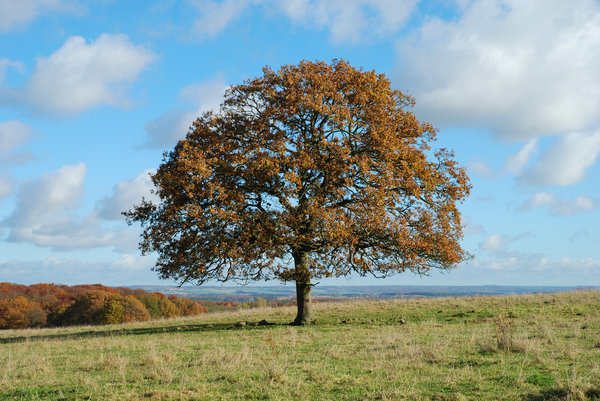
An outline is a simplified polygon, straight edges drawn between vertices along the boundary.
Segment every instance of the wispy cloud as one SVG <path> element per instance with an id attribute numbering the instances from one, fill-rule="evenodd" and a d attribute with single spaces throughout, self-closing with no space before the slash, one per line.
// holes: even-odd
<path id="1" fill-rule="evenodd" d="M 0 58 L 0 85 L 2 85 L 5 79 L 6 73 L 6 72 L 9 68 L 13 68 L 19 72 L 23 72 L 25 68 L 24 64 L 20 62 L 11 60 L 6 58 L 2 58 L 1 60 Z"/>
<path id="2" fill-rule="evenodd" d="M 147 134 L 143 141 L 138 147 L 141 148 L 164 148 L 173 146 L 179 140 L 184 138 L 192 124 L 203 112 L 211 110 L 216 110 L 224 99 L 224 94 L 228 86 L 226 84 L 222 75 L 220 73 L 215 77 L 203 82 L 190 85 L 182 89 L 180 93 L 180 99 L 185 102 L 193 104 L 193 108 L 187 109 L 173 109 L 168 111 L 158 118 L 145 124 L 144 128 Z"/>
<path id="3" fill-rule="evenodd" d="M 266 11 L 267 15 L 284 15 L 296 24 L 310 28 L 328 30 L 332 43 L 354 43 L 394 34 L 404 27 L 416 6 L 419 0 L 289 0 L 285 1 L 269 0 L 227 0 L 220 2 L 209 0 L 199 0 L 194 3 L 201 14 L 193 23 L 193 32 L 200 37 L 214 37 L 224 30 L 232 23 L 237 20 L 252 6 L 260 6 Z"/>
<path id="4" fill-rule="evenodd" d="M 543 207 L 548 208 L 551 215 L 560 216 L 567 216 L 582 212 L 595 210 L 600 204 L 600 200 L 595 200 L 585 195 L 581 195 L 574 198 L 558 198 L 553 194 L 545 192 L 541 192 L 535 194 L 532 198 L 526 201 L 521 205 L 520 209 L 524 211 Z"/>
<path id="5" fill-rule="evenodd" d="M 529 238 L 535 235 L 530 231 L 526 231 L 515 235 L 493 234 L 488 235 L 480 242 L 478 246 L 480 250 L 486 251 L 498 254 L 506 254 L 510 243 L 518 242 L 518 241 Z"/>
<path id="6" fill-rule="evenodd" d="M 82 15 L 86 13 L 86 8 L 76 1 L 48 0 L 4 0 L 0 2 L 0 32 L 8 32 L 23 27 L 30 23 L 39 16 L 45 13 L 53 13 L 75 15 Z"/>
<path id="7" fill-rule="evenodd" d="M 500 174 L 510 173 L 515 174 L 519 174 L 531 159 L 533 155 L 537 152 L 538 148 L 538 139 L 534 138 L 526 142 L 517 154 L 512 155 L 508 156 L 505 160 L 504 167 Z"/>
<path id="8" fill-rule="evenodd" d="M 351 0 L 298 0 L 281 2 L 273 1 L 272 7 L 288 16 L 293 21 L 304 26 L 329 30 L 331 41 L 335 43 L 359 42 L 396 33 L 404 26 L 415 9 L 418 2 L 417 0 Z"/>
<path id="9" fill-rule="evenodd" d="M 0 122 L 0 159 L 6 158 L 17 148 L 29 140 L 33 135 L 33 130 L 29 125 L 16 120 L 5 121 Z"/>
<path id="10" fill-rule="evenodd" d="M 19 151 L 18 149 L 35 135 L 33 129 L 28 125 L 16 120 L 10 120 L 8 121 L 0 122 L 0 169 L 5 170 L 0 175 L 0 199 L 7 197 L 12 193 L 16 186 L 17 181 L 7 173 L 14 166 L 35 160 L 33 153 L 29 151 Z"/>
<path id="11" fill-rule="evenodd" d="M 220 33 L 231 23 L 241 16 L 245 9 L 253 3 L 257 3 L 257 1 L 247 0 L 225 0 L 220 2 L 211 0 L 196 0 L 194 3 L 201 15 L 195 19 L 193 26 L 193 33 L 201 38 L 206 37 L 214 37 Z"/>
<path id="12" fill-rule="evenodd" d="M 522 172 L 519 178 L 520 182 L 527 185 L 544 186 L 552 185 L 565 186 L 575 184 L 584 179 L 586 170 L 595 163 L 600 153 L 600 130 L 592 133 L 571 133 L 560 137 L 547 149 L 543 152 L 536 164 Z"/>
<path id="13" fill-rule="evenodd" d="M 12 193 L 15 184 L 14 180 L 9 177 L 9 176 L 4 174 L 0 174 L 0 199 L 2 199 L 6 197 Z"/>

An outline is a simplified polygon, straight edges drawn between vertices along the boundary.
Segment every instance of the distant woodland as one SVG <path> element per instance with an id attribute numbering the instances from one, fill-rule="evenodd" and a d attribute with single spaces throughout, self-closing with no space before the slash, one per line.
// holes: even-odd
<path id="1" fill-rule="evenodd" d="M 126 322 L 147 321 L 155 319 L 191 316 L 205 313 L 209 310 L 199 302 L 173 295 L 166 296 L 158 292 L 150 293 L 140 289 L 118 288 L 107 287 L 99 284 L 70 286 L 50 284 L 19 285 L 5 282 L 0 284 L 0 329 L 36 328 L 81 325 L 113 324 Z M 214 303 L 210 309 L 220 306 Z"/>

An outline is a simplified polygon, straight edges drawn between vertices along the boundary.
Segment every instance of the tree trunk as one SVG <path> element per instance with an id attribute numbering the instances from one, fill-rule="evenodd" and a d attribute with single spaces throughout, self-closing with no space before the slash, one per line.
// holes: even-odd
<path id="1" fill-rule="evenodd" d="M 298 326 L 310 324 L 312 321 L 311 286 L 308 270 L 308 253 L 298 253 L 294 255 L 296 275 L 297 307 L 297 315 L 292 325 L 298 325 Z"/>
<path id="2" fill-rule="evenodd" d="M 292 324 L 300 326 L 310 324 L 312 321 L 311 289 L 311 284 L 306 282 L 296 282 L 297 298 L 297 316 Z"/>

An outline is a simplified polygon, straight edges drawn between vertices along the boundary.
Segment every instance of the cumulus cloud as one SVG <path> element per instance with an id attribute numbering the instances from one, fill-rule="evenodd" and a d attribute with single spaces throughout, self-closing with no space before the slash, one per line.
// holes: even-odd
<path id="1" fill-rule="evenodd" d="M 226 85 L 222 75 L 218 76 L 205 82 L 191 85 L 183 89 L 180 93 L 180 100 L 194 105 L 194 109 L 174 109 L 167 112 L 158 118 L 147 123 L 144 127 L 147 134 L 139 148 L 164 148 L 173 146 L 179 140 L 184 138 L 192 124 L 199 115 L 206 111 L 210 110 L 217 109 L 223 100 L 224 94 L 228 86 Z"/>
<path id="2" fill-rule="evenodd" d="M 418 0 L 291 0 L 287 1 L 265 0 L 227 0 L 220 2 L 206 0 L 195 2 L 202 15 L 194 22 L 194 32 L 201 36 L 208 36 L 213 37 L 222 31 L 231 23 L 242 15 L 245 10 L 251 6 L 261 5 L 272 14 L 283 14 L 289 18 L 295 23 L 312 28 L 329 29 L 331 40 L 336 43 L 349 42 L 358 42 L 368 38 L 385 36 L 396 32 L 404 26 L 417 4 Z"/>
<path id="3" fill-rule="evenodd" d="M 75 2 L 70 1 L 52 0 L 4 0 L 0 2 L 0 32 L 7 32 L 26 25 L 32 21 L 42 13 L 51 12 L 62 14 L 81 14 L 85 12 L 85 8 Z"/>
<path id="4" fill-rule="evenodd" d="M 593 133 L 572 133 L 562 136 L 543 152 L 536 164 L 523 172 L 518 178 L 521 183 L 542 186 L 549 185 L 568 186 L 579 182 L 584 179 L 586 170 L 594 164 L 600 153 L 600 130 Z"/>
<path id="5" fill-rule="evenodd" d="M 120 250 L 133 249 L 137 246 L 138 234 L 133 230 L 120 228 L 114 229 L 105 227 L 96 210 L 82 217 L 79 213 L 79 201 L 83 195 L 86 170 L 85 164 L 80 163 L 73 165 L 67 165 L 42 177 L 23 183 L 17 193 L 16 210 L 3 221 L 3 226 L 9 229 L 7 240 L 11 242 L 24 242 L 59 250 L 70 250 L 110 246 Z"/>
<path id="6" fill-rule="evenodd" d="M 122 212 L 128 210 L 132 209 L 134 205 L 139 204 L 142 198 L 156 202 L 158 197 L 150 192 L 155 188 L 148 174 L 155 173 L 155 170 L 150 169 L 143 172 L 133 179 L 122 181 L 114 186 L 112 195 L 105 198 L 98 203 L 98 217 L 108 220 L 123 220 Z"/>
<path id="7" fill-rule="evenodd" d="M 599 124 L 600 94 L 600 51 L 600 3 L 593 0 L 577 0 L 566 2 L 559 0 L 480 0 L 466 3 L 458 20 L 431 19 L 398 43 L 398 66 L 395 73 L 395 85 L 415 96 L 417 100 L 416 110 L 421 117 L 440 125 L 489 127 L 501 138 L 524 140 L 543 135 L 589 130 Z"/>
<path id="8" fill-rule="evenodd" d="M 126 35 L 101 34 L 95 41 L 87 42 L 83 37 L 75 36 L 69 37 L 61 48 L 48 56 L 38 58 L 33 72 L 24 86 L 19 88 L 3 88 L 0 97 L 5 105 L 18 105 L 42 112 L 61 115 L 75 115 L 95 106 L 104 105 L 123 106 L 127 104 L 127 88 L 156 57 L 152 52 L 143 47 L 132 44 Z"/>
<path id="9" fill-rule="evenodd" d="M 17 208 L 4 223 L 11 228 L 8 240 L 18 242 L 31 242 L 37 245 L 48 246 L 55 246 L 62 242 L 59 238 L 72 233 L 74 227 L 70 224 L 79 199 L 83 194 L 83 187 L 86 170 L 85 164 L 81 163 L 74 165 L 69 165 L 46 175 L 41 178 L 24 183 L 19 190 L 17 204 Z"/>
<path id="10" fill-rule="evenodd" d="M 579 196 L 575 198 L 567 198 L 559 199 L 554 194 L 543 192 L 539 193 L 536 193 L 533 197 L 522 204 L 520 209 L 525 211 L 541 207 L 547 207 L 551 215 L 566 216 L 581 212 L 594 210 L 600 205 L 600 201 L 596 200 L 584 195 Z"/>

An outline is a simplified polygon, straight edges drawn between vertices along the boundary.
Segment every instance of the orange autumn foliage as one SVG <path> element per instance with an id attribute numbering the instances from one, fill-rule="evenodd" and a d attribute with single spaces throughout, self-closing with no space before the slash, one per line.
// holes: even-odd
<path id="1" fill-rule="evenodd" d="M 46 313 L 36 302 L 31 302 L 23 296 L 19 294 L 16 298 L 0 300 L 0 329 L 16 328 L 43 327 L 46 323 Z"/>
<path id="2" fill-rule="evenodd" d="M 29 286 L 7 283 L 0 283 L 0 329 L 30 328 L 90 324 L 112 324 L 125 322 L 146 321 L 151 319 L 151 314 L 142 301 L 142 299 L 156 306 L 152 318 L 166 318 L 195 315 L 208 312 L 198 302 L 173 296 L 169 298 L 160 293 L 148 293 L 142 290 L 134 290 L 127 288 L 115 288 L 103 286 L 98 284 L 92 285 L 69 286 L 50 284 L 36 284 Z"/>
<path id="3" fill-rule="evenodd" d="M 129 295 L 123 298 L 123 317 L 122 321 L 125 322 L 148 321 L 151 319 L 150 315 L 148 311 L 140 301 L 132 295 Z"/>

